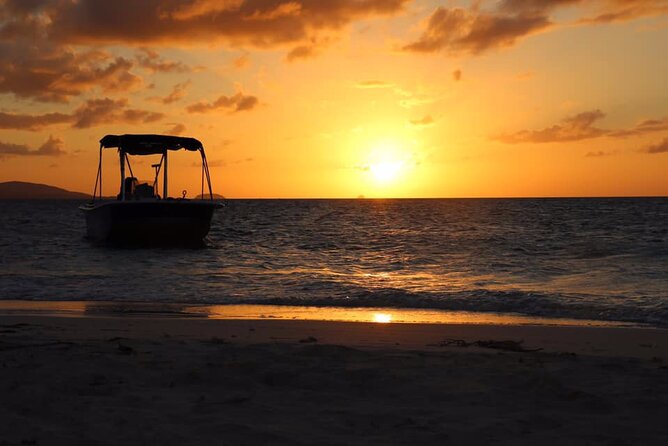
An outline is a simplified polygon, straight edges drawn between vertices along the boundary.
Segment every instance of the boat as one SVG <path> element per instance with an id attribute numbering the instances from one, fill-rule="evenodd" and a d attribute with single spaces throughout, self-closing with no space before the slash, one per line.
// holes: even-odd
<path id="1" fill-rule="evenodd" d="M 122 135 L 106 135 L 100 141 L 98 168 L 92 200 L 79 207 L 85 216 L 87 228 L 86 237 L 95 243 L 137 246 L 204 246 L 214 212 L 221 204 L 214 200 L 208 164 L 202 143 L 195 138 L 164 135 L 142 134 L 126 134 Z M 187 191 L 183 191 L 181 197 L 174 198 L 169 196 L 168 181 L 168 161 L 170 152 L 180 150 L 199 152 L 201 157 L 201 199 L 186 199 Z M 103 176 L 102 161 L 104 149 L 117 149 L 120 163 L 120 183 L 119 192 L 115 199 L 104 199 L 102 195 L 102 184 Z M 130 162 L 130 156 L 143 156 L 160 155 L 160 162 L 152 165 L 155 175 L 152 182 L 141 182 L 134 176 Z M 162 176 L 162 196 L 158 183 Z M 205 185 L 209 199 L 205 199 Z M 126 177 L 126 166 L 130 175 Z"/>

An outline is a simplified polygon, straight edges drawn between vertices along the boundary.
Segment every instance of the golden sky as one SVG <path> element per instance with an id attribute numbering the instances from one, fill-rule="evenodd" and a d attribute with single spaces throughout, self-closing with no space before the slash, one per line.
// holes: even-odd
<path id="1" fill-rule="evenodd" d="M 204 143 L 210 161 L 214 191 L 229 197 L 468 197 L 668 195 L 668 0 L 501 0 L 495 1 L 359 0 L 0 0 L 0 181 L 18 180 L 50 184 L 76 191 L 92 192 L 97 165 L 98 141 L 104 134 L 163 133 L 197 137 Z M 177 153 L 170 160 L 170 194 L 187 189 L 190 197 L 199 193 L 200 171 L 194 154 Z M 115 150 L 105 150 L 105 195 L 117 194 L 118 162 Z M 151 179 L 150 159 L 133 158 L 133 168 L 137 177 Z"/>

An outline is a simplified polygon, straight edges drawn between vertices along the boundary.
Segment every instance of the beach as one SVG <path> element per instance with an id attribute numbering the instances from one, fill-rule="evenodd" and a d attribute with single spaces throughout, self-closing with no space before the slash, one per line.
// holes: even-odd
<path id="1" fill-rule="evenodd" d="M 553 325 L 386 323 L 270 319 L 220 319 L 174 316 L 74 315 L 51 313 L 5 313 L 0 313 L 0 444 L 231 444 L 663 444 L 668 437 L 665 413 L 668 402 L 668 330 L 650 328 Z"/>

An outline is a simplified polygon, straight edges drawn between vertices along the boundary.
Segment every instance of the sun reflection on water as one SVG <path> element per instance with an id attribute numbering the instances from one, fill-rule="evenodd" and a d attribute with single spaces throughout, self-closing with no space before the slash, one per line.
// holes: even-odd
<path id="1" fill-rule="evenodd" d="M 392 315 L 388 313 L 373 313 L 373 319 L 372 317 L 373 322 L 378 323 L 388 323 L 392 322 Z"/>

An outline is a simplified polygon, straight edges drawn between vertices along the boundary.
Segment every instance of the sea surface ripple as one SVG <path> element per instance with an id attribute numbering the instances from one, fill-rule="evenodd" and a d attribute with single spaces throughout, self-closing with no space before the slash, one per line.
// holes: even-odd
<path id="1" fill-rule="evenodd" d="M 0 299 L 57 300 L 91 300 L 198 303 L 202 304 L 241 303 L 330 306 L 431 308 L 485 312 L 517 313 L 539 316 L 638 322 L 668 327 L 668 198 L 603 198 L 595 199 L 448 199 L 426 200 L 228 200 L 214 219 L 206 249 L 117 249 L 93 246 L 84 239 L 85 223 L 75 201 L 0 201 Z"/>

